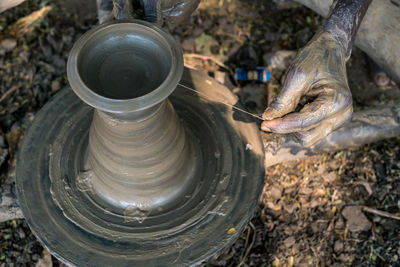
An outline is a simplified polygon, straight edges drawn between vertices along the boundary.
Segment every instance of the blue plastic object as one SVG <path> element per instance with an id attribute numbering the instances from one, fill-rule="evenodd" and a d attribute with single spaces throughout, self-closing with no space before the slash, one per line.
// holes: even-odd
<path id="1" fill-rule="evenodd" d="M 271 74 L 267 69 L 266 67 L 258 67 L 254 70 L 247 70 L 243 68 L 237 68 L 235 71 L 235 79 L 239 81 L 257 81 L 266 83 L 267 82 L 271 80 Z"/>

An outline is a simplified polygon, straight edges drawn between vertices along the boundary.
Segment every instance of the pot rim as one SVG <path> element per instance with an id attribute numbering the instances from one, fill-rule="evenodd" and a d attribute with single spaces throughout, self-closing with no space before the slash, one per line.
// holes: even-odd
<path id="1" fill-rule="evenodd" d="M 71 87 L 76 95 L 82 100 L 89 105 L 104 112 L 121 114 L 144 110 L 154 106 L 166 99 L 175 89 L 181 79 L 183 71 L 183 57 L 180 47 L 171 35 L 155 25 L 144 21 L 129 19 L 131 20 L 117 20 L 101 24 L 95 27 L 84 34 L 76 42 L 70 52 L 67 64 L 67 76 Z M 146 94 L 135 98 L 125 99 L 114 99 L 103 96 L 95 92 L 86 85 L 79 74 L 78 63 L 80 53 L 88 42 L 94 38 L 100 37 L 110 33 L 116 28 L 120 31 L 123 30 L 127 33 L 139 34 L 141 32 L 146 32 L 146 38 L 153 37 L 153 40 L 159 43 L 163 43 L 168 48 L 167 52 L 171 61 L 169 72 L 165 79 L 157 88 Z"/>

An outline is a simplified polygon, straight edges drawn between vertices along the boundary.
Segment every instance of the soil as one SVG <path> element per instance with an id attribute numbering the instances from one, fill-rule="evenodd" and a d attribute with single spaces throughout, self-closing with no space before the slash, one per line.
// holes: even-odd
<path id="1" fill-rule="evenodd" d="M 263 192 L 258 209 L 253 219 L 236 243 L 219 256 L 205 265 L 214 266 L 400 266 L 400 137 L 361 147 L 355 150 L 345 150 L 272 166 L 268 168 Z M 279 50 L 296 50 L 305 45 L 320 25 L 322 18 L 313 12 L 290 1 L 244 0 L 203 0 L 188 23 L 170 30 L 183 47 L 186 67 L 204 70 L 238 94 L 244 104 L 254 113 L 261 113 L 266 105 L 279 90 L 287 62 L 279 67 L 271 67 L 271 61 Z M 77 38 L 96 23 L 95 12 L 75 12 L 70 5 L 62 1 L 33 0 L 0 14 L 0 183 L 14 178 L 15 157 L 26 127 L 49 98 L 67 85 L 65 66 L 69 51 Z M 61 265 L 35 239 L 23 220 L 13 220 L 0 224 L 0 266 L 57 266 Z M 349 82 L 352 91 L 356 110 L 364 106 L 392 102 L 399 99 L 400 90 L 394 83 L 381 88 L 374 84 L 367 57 L 356 47 L 347 65 Z M 268 83 L 237 82 L 232 78 L 236 67 L 250 68 L 265 66 L 270 68 L 272 80 Z"/>

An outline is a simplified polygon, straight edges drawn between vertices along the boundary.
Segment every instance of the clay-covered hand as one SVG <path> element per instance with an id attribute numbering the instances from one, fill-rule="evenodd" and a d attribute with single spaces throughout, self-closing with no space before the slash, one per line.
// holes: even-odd
<path id="1" fill-rule="evenodd" d="M 292 132 L 305 147 L 311 146 L 351 119 L 353 110 L 352 105 L 352 97 L 348 85 L 346 73 L 346 48 L 329 33 L 321 30 L 313 38 L 297 55 L 294 61 L 287 71 L 282 90 L 265 111 L 263 115 L 262 130 L 285 134 Z M 312 99 L 298 112 L 294 112 L 303 96 Z"/>

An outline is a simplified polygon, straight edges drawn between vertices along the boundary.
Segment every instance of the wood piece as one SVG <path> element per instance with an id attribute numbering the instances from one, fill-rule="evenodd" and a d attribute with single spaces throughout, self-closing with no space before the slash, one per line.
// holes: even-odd
<path id="1" fill-rule="evenodd" d="M 362 208 L 363 211 L 374 214 L 380 216 L 392 219 L 399 220 L 400 220 L 400 216 L 391 214 L 391 213 L 386 212 L 374 209 L 375 208 L 366 207 L 366 206 Z"/>

